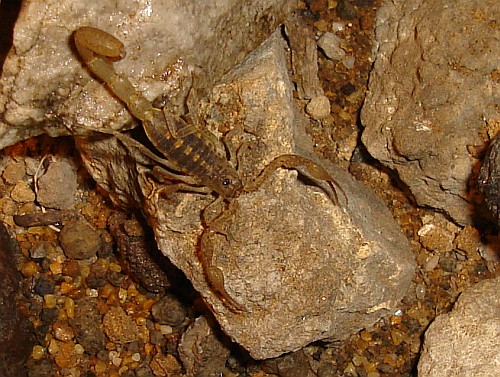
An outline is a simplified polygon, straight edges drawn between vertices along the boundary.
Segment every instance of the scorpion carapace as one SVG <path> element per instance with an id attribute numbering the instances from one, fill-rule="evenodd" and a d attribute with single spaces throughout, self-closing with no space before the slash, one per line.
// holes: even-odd
<path id="1" fill-rule="evenodd" d="M 104 31 L 90 27 L 82 27 L 74 32 L 74 39 L 78 52 L 89 69 L 97 77 L 125 104 L 132 115 L 141 120 L 146 134 L 154 147 L 166 157 L 162 161 L 162 170 L 164 175 L 182 183 L 174 185 L 188 191 L 206 193 L 215 192 L 223 199 L 229 202 L 228 208 L 206 226 L 200 238 L 200 248 L 198 256 L 208 284 L 225 305 L 233 312 L 242 312 L 247 309 L 235 300 L 225 289 L 223 272 L 214 264 L 212 244 L 209 239 L 214 233 L 221 232 L 224 227 L 224 221 L 230 217 L 229 213 L 237 208 L 236 198 L 243 193 L 257 190 L 264 181 L 278 168 L 295 169 L 303 165 L 312 177 L 325 181 L 331 186 L 333 204 L 338 204 L 337 189 L 341 191 L 347 203 L 347 198 L 341 187 L 321 165 L 305 157 L 291 154 L 279 156 L 269 163 L 255 179 L 244 187 L 235 168 L 227 158 L 219 153 L 214 143 L 215 136 L 175 115 L 166 108 L 162 110 L 156 108 L 140 93 L 136 90 L 127 78 L 115 71 L 113 62 L 122 59 L 125 55 L 124 46 L 118 39 Z M 123 134 L 110 132 L 123 140 L 127 141 Z M 141 144 L 144 153 L 151 153 Z M 138 142 L 130 140 L 135 146 Z"/>

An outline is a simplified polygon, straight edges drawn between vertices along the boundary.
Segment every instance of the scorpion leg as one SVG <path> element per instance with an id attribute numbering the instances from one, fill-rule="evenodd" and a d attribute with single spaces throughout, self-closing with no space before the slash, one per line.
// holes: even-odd
<path id="1" fill-rule="evenodd" d="M 319 180 L 323 180 L 327 182 L 331 189 L 332 201 L 335 205 L 339 205 L 339 200 L 337 192 L 337 188 L 341 192 L 347 204 L 349 202 L 344 191 L 337 181 L 328 173 L 324 167 L 308 158 L 299 155 L 289 154 L 285 154 L 277 157 L 266 166 L 261 172 L 245 189 L 246 192 L 252 192 L 258 189 L 262 184 L 273 172 L 279 168 L 292 169 L 296 169 L 301 166 L 305 167 L 307 172 L 314 178 Z"/>
<path id="2" fill-rule="evenodd" d="M 172 172 L 178 170 L 177 166 L 166 159 L 159 157 L 142 144 L 130 136 L 121 133 L 117 131 L 110 131 L 95 129 L 87 129 L 87 130 L 108 135 L 111 135 L 117 138 L 122 144 L 128 148 L 134 148 L 147 157 L 160 165 L 153 168 L 153 175 L 157 178 L 161 177 L 164 181 L 167 178 L 171 180 L 183 182 L 187 185 L 196 185 L 196 180 L 189 176 Z M 193 190 L 191 191 L 198 192 L 197 190 Z M 166 167 L 164 169 L 160 166 Z M 205 194 L 207 191 L 203 191 Z"/>
<path id="3" fill-rule="evenodd" d="M 188 176 L 179 175 L 171 172 L 165 169 L 160 166 L 155 166 L 152 171 L 152 175 L 161 183 L 166 183 L 166 181 L 182 181 L 178 183 L 172 183 L 167 185 L 160 190 L 164 194 L 170 194 L 175 192 L 182 191 L 204 194 L 208 194 L 212 192 L 212 190 L 204 186 L 196 186 L 197 182 L 193 180 Z"/>
<path id="4" fill-rule="evenodd" d="M 235 199 L 229 203 L 229 207 L 215 218 L 203 231 L 200 241 L 200 247 L 198 253 L 198 257 L 202 265 L 206 280 L 212 290 L 224 304 L 228 309 L 235 313 L 240 313 L 248 310 L 244 306 L 236 301 L 226 290 L 224 284 L 224 276 L 222 270 L 215 265 L 213 259 L 214 249 L 212 239 L 216 234 L 224 234 L 224 229 L 227 225 L 230 218 L 238 208 L 238 203 Z M 210 208 L 219 205 L 223 198 L 218 198 L 205 209 L 205 213 Z"/>

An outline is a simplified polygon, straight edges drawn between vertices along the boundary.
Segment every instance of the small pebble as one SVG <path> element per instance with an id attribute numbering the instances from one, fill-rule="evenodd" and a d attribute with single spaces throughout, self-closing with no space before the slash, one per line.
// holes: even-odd
<path id="1" fill-rule="evenodd" d="M 164 341 L 165 343 L 165 339 L 161 331 L 156 330 L 152 330 L 149 334 L 149 340 L 151 344 L 156 345 L 161 345 Z"/>
<path id="2" fill-rule="evenodd" d="M 12 190 L 10 195 L 13 200 L 18 203 L 24 203 L 33 202 L 35 199 L 35 195 L 33 191 L 26 181 L 21 181 L 16 184 Z"/>
<path id="3" fill-rule="evenodd" d="M 80 267 L 77 261 L 73 260 L 66 260 L 65 262 L 64 260 L 62 272 L 63 274 L 68 276 L 75 277 L 80 275 Z"/>
<path id="4" fill-rule="evenodd" d="M 356 10 L 352 3 L 352 0 L 339 0 L 339 2 L 337 6 L 337 14 L 341 19 L 346 20 L 351 20 L 355 19 L 357 15 Z"/>
<path id="5" fill-rule="evenodd" d="M 314 23 L 314 27 L 319 31 L 322 32 L 326 32 L 328 29 L 328 22 L 327 24 L 326 20 L 319 20 Z"/>
<path id="6" fill-rule="evenodd" d="M 416 298 L 421 301 L 422 300 L 425 298 L 426 290 L 426 288 L 424 284 L 417 284 L 415 288 Z"/>
<path id="7" fill-rule="evenodd" d="M 75 344 L 74 349 L 75 349 L 75 353 L 78 355 L 83 355 L 85 351 L 84 347 L 80 344 Z"/>
<path id="8" fill-rule="evenodd" d="M 135 321 L 138 326 L 142 326 L 146 324 L 147 322 L 147 318 L 140 316 L 141 317 L 137 317 Z"/>
<path id="9" fill-rule="evenodd" d="M 39 265 L 37 264 L 33 261 L 29 261 L 25 263 L 24 263 L 21 268 L 20 271 L 23 276 L 28 277 L 35 275 L 40 269 Z"/>
<path id="10" fill-rule="evenodd" d="M 406 338 L 406 336 L 404 332 L 398 329 L 395 329 L 391 330 L 391 338 L 393 342 L 396 346 L 402 343 Z"/>
<path id="11" fill-rule="evenodd" d="M 100 277 L 105 277 L 106 274 L 108 270 L 109 263 L 106 259 L 102 258 L 98 258 L 92 265 L 90 269 L 90 273 L 93 275 Z"/>
<path id="12" fill-rule="evenodd" d="M 63 160 L 53 162 L 49 165 L 46 172 L 38 181 L 38 187 L 37 200 L 43 207 L 58 209 L 69 209 L 74 207 L 77 188 L 77 177 L 73 167 L 67 160 Z"/>
<path id="13" fill-rule="evenodd" d="M 456 238 L 454 243 L 456 248 L 460 250 L 465 251 L 469 260 L 479 260 L 481 257 L 478 251 L 480 248 L 481 242 L 481 238 L 478 230 L 468 224 L 464 229 L 462 229 Z"/>
<path id="14" fill-rule="evenodd" d="M 26 167 L 23 161 L 17 162 L 9 162 L 5 167 L 3 171 L 2 176 L 6 183 L 11 184 L 15 184 L 23 180 L 26 172 Z"/>
<path id="15" fill-rule="evenodd" d="M 51 272 L 55 275 L 60 274 L 61 274 L 63 269 L 63 265 L 60 263 L 56 261 L 55 261 L 51 263 L 50 263 L 49 267 Z"/>
<path id="16" fill-rule="evenodd" d="M 119 273 L 120 271 L 121 273 L 121 266 L 119 264 L 115 263 L 110 263 L 108 268 L 109 268 L 110 271 Z"/>
<path id="17" fill-rule="evenodd" d="M 32 352 L 32 356 L 34 360 L 39 360 L 44 357 L 45 353 L 45 348 L 39 345 L 35 345 L 37 346 L 34 346 Z"/>
<path id="18" fill-rule="evenodd" d="M 86 294 L 88 297 L 92 297 L 95 298 L 99 296 L 99 292 L 95 289 L 88 289 L 86 290 Z"/>
<path id="19" fill-rule="evenodd" d="M 174 331 L 173 330 L 171 326 L 167 325 L 160 325 L 160 331 L 163 335 L 170 334 Z"/>
<path id="20" fill-rule="evenodd" d="M 136 362 L 137 362 L 141 361 L 141 357 L 140 353 L 137 352 L 132 355 L 132 360 Z"/>
<path id="21" fill-rule="evenodd" d="M 339 376 L 338 369 L 336 365 L 328 364 L 323 364 L 318 368 L 317 375 L 319 377 L 335 377 Z"/>
<path id="22" fill-rule="evenodd" d="M 419 234 L 421 244 L 427 249 L 431 251 L 445 252 L 453 250 L 453 234 L 441 227 L 433 224 L 424 224 L 418 231 L 418 236 Z"/>
<path id="23" fill-rule="evenodd" d="M 340 61 L 345 57 L 346 53 L 340 46 L 342 40 L 334 34 L 329 32 L 326 32 L 321 36 L 317 42 L 318 47 L 320 47 L 326 56 L 330 59 L 336 61 Z"/>
<path id="24" fill-rule="evenodd" d="M 62 282 L 59 289 L 59 293 L 63 295 L 65 295 L 72 291 L 74 288 L 73 284 L 72 284 L 68 282 L 64 281 L 65 282 Z"/>
<path id="25" fill-rule="evenodd" d="M 333 22 L 332 25 L 332 31 L 335 32 L 344 31 L 345 29 L 345 24 L 341 22 Z"/>
<path id="26" fill-rule="evenodd" d="M 167 354 L 166 355 L 156 354 L 150 364 L 150 366 L 155 376 L 165 376 L 176 375 L 180 373 L 182 369 L 182 367 L 174 356 Z"/>
<path id="27" fill-rule="evenodd" d="M 434 255 L 426 262 L 425 267 L 425 271 L 427 272 L 431 271 L 435 268 L 436 268 L 439 263 L 440 257 L 439 255 Z"/>
<path id="28" fill-rule="evenodd" d="M 46 307 L 42 309 L 41 315 L 41 319 L 43 322 L 44 323 L 50 323 L 54 322 L 58 315 L 58 309 L 54 307 L 55 308 L 48 308 Z"/>
<path id="29" fill-rule="evenodd" d="M 61 368 L 69 368 L 73 367 L 77 365 L 78 356 L 75 352 L 75 347 L 74 343 L 70 342 L 61 342 L 59 345 L 60 351 L 54 358 L 57 365 Z"/>
<path id="30" fill-rule="evenodd" d="M 444 271 L 452 273 L 458 272 L 457 271 L 458 264 L 456 259 L 451 256 L 446 256 L 442 257 L 439 262 L 439 264 Z"/>
<path id="31" fill-rule="evenodd" d="M 107 280 L 116 287 L 120 287 L 125 279 L 126 277 L 125 275 L 119 272 L 112 271 L 108 271 L 108 272 L 106 275 Z"/>
<path id="32" fill-rule="evenodd" d="M 106 338 L 101 325 L 97 326 L 96 324 L 100 324 L 102 320 L 102 315 L 99 313 L 96 300 L 91 298 L 86 298 L 75 301 L 75 312 L 74 319 L 69 322 L 75 331 L 77 341 L 85 350 L 85 352 L 91 355 L 95 355 L 105 347 Z"/>
<path id="33" fill-rule="evenodd" d="M 8 197 L 3 197 L 5 198 L 0 198 L 0 211 L 4 216 L 6 215 L 10 216 L 14 215 L 18 213 L 18 205 L 12 199 Z"/>
<path id="34" fill-rule="evenodd" d="M 352 362 L 351 362 L 347 364 L 347 365 L 344 369 L 343 373 L 347 375 L 352 375 L 356 376 L 357 375 L 356 371 L 356 367 L 354 366 Z"/>
<path id="35" fill-rule="evenodd" d="M 366 357 L 364 356 L 358 355 L 354 355 L 352 359 L 352 363 L 356 366 L 360 366 L 366 364 L 368 361 Z"/>
<path id="36" fill-rule="evenodd" d="M 362 340 L 368 343 L 369 342 L 372 340 L 372 335 L 369 331 L 363 330 L 362 332 L 361 330 L 360 336 Z"/>
<path id="37" fill-rule="evenodd" d="M 51 339 L 50 344 L 49 342 L 48 350 L 49 354 L 54 355 L 58 353 L 59 351 L 59 345 L 56 339 Z"/>
<path id="38" fill-rule="evenodd" d="M 107 363 L 100 361 L 95 364 L 94 368 L 97 375 L 104 375 L 104 374 L 107 370 Z"/>
<path id="39" fill-rule="evenodd" d="M 101 240 L 99 235 L 90 225 L 86 220 L 82 219 L 77 221 L 71 222 L 64 226 L 64 227 L 60 233 L 59 238 L 61 245 L 66 256 L 71 259 L 81 260 L 90 258 L 96 255 L 101 245 Z"/>
<path id="40" fill-rule="evenodd" d="M 323 119 L 329 115 L 331 110 L 330 106 L 330 102 L 326 96 L 318 96 L 311 99 L 310 101 L 306 106 L 306 113 L 314 119 L 317 120 Z"/>
<path id="41" fill-rule="evenodd" d="M 355 62 L 355 57 L 353 56 L 349 56 L 342 60 L 342 63 L 347 70 L 354 68 Z"/>
<path id="42" fill-rule="evenodd" d="M 100 277 L 92 274 L 88 276 L 87 275 L 86 282 L 88 287 L 93 289 L 102 288 L 100 287 L 106 286 L 105 285 L 107 281 L 105 278 L 106 277 Z"/>
<path id="43" fill-rule="evenodd" d="M 160 324 L 169 325 L 173 327 L 177 326 L 183 323 L 186 316 L 186 312 L 182 304 L 174 297 L 170 295 L 166 295 L 153 305 L 152 310 L 152 314 L 154 319 Z"/>
<path id="44" fill-rule="evenodd" d="M 64 308 L 66 312 L 66 314 L 69 319 L 73 319 L 75 315 L 75 304 L 73 299 L 69 297 L 66 297 L 64 305 Z"/>
<path id="45" fill-rule="evenodd" d="M 120 287 L 118 290 L 118 297 L 121 303 L 123 303 L 127 300 L 128 294 L 127 295 L 127 290 Z"/>
<path id="46" fill-rule="evenodd" d="M 343 95 L 348 96 L 355 92 L 356 91 L 356 87 L 352 83 L 348 83 L 344 85 L 343 85 L 340 89 Z"/>
<path id="47" fill-rule="evenodd" d="M 124 310 L 120 307 L 112 307 L 104 316 L 103 321 L 104 331 L 110 340 L 115 343 L 122 344 L 131 342 L 137 339 L 138 333 L 138 329 L 136 324 L 132 318 L 126 314 Z"/>
<path id="48" fill-rule="evenodd" d="M 54 293 L 55 283 L 54 281 L 48 279 L 48 278 L 43 277 L 41 278 L 36 280 L 34 285 L 33 290 L 37 295 L 42 296 Z"/>
<path id="49" fill-rule="evenodd" d="M 74 332 L 72 328 L 69 324 L 65 323 L 55 322 L 52 327 L 53 329 L 53 334 L 56 339 L 64 342 L 70 340 L 75 336 Z"/>
<path id="50" fill-rule="evenodd" d="M 52 294 L 46 294 L 44 297 L 44 299 L 45 307 L 50 309 L 51 308 L 55 308 L 56 306 L 56 297 Z"/>
<path id="51" fill-rule="evenodd" d="M 46 257 L 46 256 L 50 254 L 54 247 L 50 242 L 44 241 L 40 241 L 33 245 L 33 246 L 30 250 L 30 257 L 34 259 L 42 259 Z"/>

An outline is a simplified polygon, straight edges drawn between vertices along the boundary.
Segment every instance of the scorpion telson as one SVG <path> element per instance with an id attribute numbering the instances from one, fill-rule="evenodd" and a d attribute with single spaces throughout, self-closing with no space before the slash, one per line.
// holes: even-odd
<path id="1" fill-rule="evenodd" d="M 228 214 L 238 204 L 233 200 L 243 193 L 255 191 L 277 168 L 295 169 L 301 166 L 305 167 L 310 175 L 316 179 L 325 181 L 331 186 L 333 204 L 338 204 L 337 189 L 341 192 L 347 204 L 347 198 L 341 187 L 321 165 L 307 158 L 292 154 L 278 156 L 266 166 L 256 178 L 244 187 L 236 170 L 228 160 L 218 153 L 213 141 L 214 136 L 177 116 L 165 108 L 161 110 L 157 108 L 132 86 L 129 80 L 115 71 L 113 61 L 122 59 L 125 55 L 124 46 L 118 39 L 104 31 L 90 27 L 82 27 L 74 32 L 74 40 L 78 51 L 89 70 L 98 78 L 125 104 L 132 115 L 141 120 L 146 135 L 156 149 L 165 156 L 161 168 L 166 177 L 182 183 L 176 185 L 184 190 L 202 193 L 215 192 L 223 199 L 229 202 L 229 208 L 207 225 L 200 238 L 200 248 L 198 256 L 208 284 L 227 308 L 236 313 L 246 311 L 245 307 L 238 303 L 225 289 L 223 272 L 214 263 L 210 236 L 222 229 L 221 224 L 229 218 Z M 112 133 L 123 140 L 124 136 L 118 133 Z M 141 145 L 147 154 L 147 149 Z"/>

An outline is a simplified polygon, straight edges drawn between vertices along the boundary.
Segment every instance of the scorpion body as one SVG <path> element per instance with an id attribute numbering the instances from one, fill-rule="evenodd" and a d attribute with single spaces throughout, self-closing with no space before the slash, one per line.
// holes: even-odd
<path id="1" fill-rule="evenodd" d="M 235 313 L 247 310 L 226 292 L 224 285 L 224 277 L 222 271 L 212 263 L 213 250 L 209 239 L 212 234 L 220 231 L 229 217 L 229 213 L 237 207 L 237 203 L 233 200 L 243 193 L 257 190 L 267 177 L 279 168 L 295 169 L 300 166 L 304 166 L 311 176 L 316 179 L 325 181 L 330 185 L 333 204 L 338 204 L 337 188 L 341 191 L 347 203 L 347 197 L 340 186 L 322 166 L 307 158 L 292 154 L 278 156 L 262 170 L 258 176 L 244 187 L 236 170 L 227 159 L 218 152 L 214 140 L 215 136 L 203 131 L 166 109 L 161 110 L 156 108 L 136 90 L 127 78 L 117 73 L 113 66 L 113 61 L 122 59 L 125 55 L 123 44 L 113 36 L 101 30 L 90 27 L 82 27 L 74 32 L 74 39 L 77 49 L 83 60 L 92 73 L 108 86 L 111 91 L 124 103 L 132 114 L 141 121 L 147 137 L 156 149 L 167 158 L 161 162 L 167 167 L 171 178 L 182 181 L 181 186 L 187 190 L 206 193 L 215 192 L 220 198 L 229 202 L 229 209 L 218 216 L 203 231 L 200 242 L 199 258 L 208 284 L 227 307 Z M 181 174 L 171 173 L 171 171 L 183 173 Z"/>
<path id="2" fill-rule="evenodd" d="M 172 114 L 167 109 L 163 111 L 152 106 L 151 102 L 138 93 L 129 80 L 116 72 L 113 66 L 113 61 L 121 59 L 125 56 L 124 47 L 120 41 L 111 35 L 99 29 L 88 27 L 83 27 L 74 32 L 74 40 L 79 53 L 92 73 L 105 83 L 116 96 L 126 104 L 130 112 L 141 121 L 147 136 L 157 150 L 166 156 L 174 169 L 194 178 L 198 185 L 207 187 L 226 199 L 236 198 L 242 191 L 243 186 L 234 167 L 224 158 L 217 151 L 211 140 L 193 125 L 189 125 L 181 118 Z"/>

